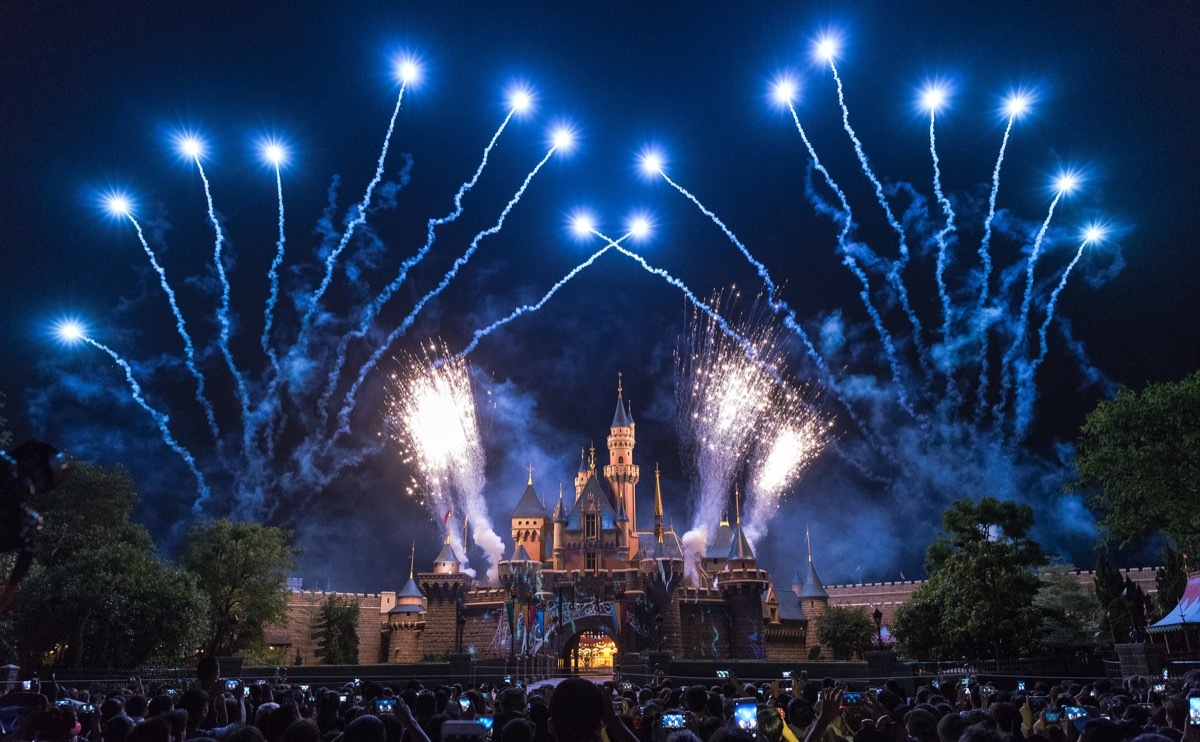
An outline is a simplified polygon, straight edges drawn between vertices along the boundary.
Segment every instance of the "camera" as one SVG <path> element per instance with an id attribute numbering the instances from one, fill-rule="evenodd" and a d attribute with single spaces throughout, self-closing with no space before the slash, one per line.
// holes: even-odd
<path id="1" fill-rule="evenodd" d="M 464 711 L 468 710 L 471 706 L 471 699 L 465 696 L 461 696 L 458 700 L 461 709 Z"/>
<path id="2" fill-rule="evenodd" d="M 1066 716 L 1067 720 L 1073 721 L 1087 717 L 1087 710 L 1081 707 L 1067 706 L 1062 709 Z"/>
<path id="3" fill-rule="evenodd" d="M 792 671 L 788 670 L 784 671 L 782 671 L 782 678 L 786 680 L 790 680 L 792 676 Z"/>
<path id="4" fill-rule="evenodd" d="M 863 701 L 863 694 L 860 692 L 843 692 L 843 704 L 848 707 L 862 705 Z"/>
<path id="5" fill-rule="evenodd" d="M 669 712 L 661 714 L 660 721 L 660 727 L 665 730 L 685 729 L 685 714 L 678 712 Z"/>
<path id="6" fill-rule="evenodd" d="M 375 700 L 375 709 L 377 713 L 394 713 L 397 701 L 395 698 L 383 698 Z"/>
<path id="7" fill-rule="evenodd" d="M 1019 691 L 1023 691 L 1027 688 L 1026 687 L 1025 681 L 1018 681 L 1017 684 L 1017 690 Z"/>
<path id="8" fill-rule="evenodd" d="M 730 670 L 725 670 L 717 669 L 716 672 L 716 677 L 720 679 L 728 679 L 730 676 Z"/>

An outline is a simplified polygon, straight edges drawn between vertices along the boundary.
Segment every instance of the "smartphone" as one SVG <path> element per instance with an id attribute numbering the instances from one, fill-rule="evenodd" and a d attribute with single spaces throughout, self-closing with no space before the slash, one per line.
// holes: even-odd
<path id="1" fill-rule="evenodd" d="M 737 727 L 748 732 L 756 733 L 758 728 L 757 719 L 757 699 L 751 698 L 742 698 L 735 700 L 733 719 Z"/>
<path id="2" fill-rule="evenodd" d="M 339 695 L 340 701 L 340 702 L 344 704 L 348 702 L 348 695 L 349 694 L 343 693 Z"/>
<path id="3" fill-rule="evenodd" d="M 1166 692 L 1166 683 L 1158 683 L 1151 686 L 1153 691 L 1160 694 Z"/>
<path id="4" fill-rule="evenodd" d="M 375 700 L 374 704 L 376 713 L 394 713 L 396 702 L 396 698 L 381 698 Z"/>
<path id="5" fill-rule="evenodd" d="M 728 679 L 730 676 L 729 670 L 722 670 L 718 669 L 716 672 L 716 677 L 720 679 Z"/>
<path id="6" fill-rule="evenodd" d="M 480 715 L 475 718 L 484 728 L 490 732 L 493 729 L 494 719 L 492 715 Z"/>
<path id="7" fill-rule="evenodd" d="M 989 684 L 980 687 L 979 689 L 980 693 L 986 696 L 990 697 L 996 694 L 997 690 L 994 686 Z"/>
<path id="8" fill-rule="evenodd" d="M 970 681 L 970 677 L 963 677 L 960 683 L 963 688 L 969 688 Z"/>
<path id="9" fill-rule="evenodd" d="M 1068 721 L 1074 721 L 1081 718 L 1085 718 L 1087 715 L 1087 710 L 1081 707 L 1068 706 L 1063 707 L 1063 711 Z"/>
<path id="10" fill-rule="evenodd" d="M 1189 703 L 1189 713 L 1188 722 L 1190 726 L 1200 726 L 1200 697 L 1192 697 L 1188 699 Z"/>
<path id="11" fill-rule="evenodd" d="M 624 701 L 620 700 L 614 700 L 612 703 L 613 711 L 617 716 L 621 716 L 625 714 L 624 705 Z"/>
<path id="12" fill-rule="evenodd" d="M 80 707 L 80 711 L 85 714 L 91 714 L 95 712 L 95 706 L 91 704 L 84 704 Z"/>
<path id="13" fill-rule="evenodd" d="M 22 682 L 22 689 L 28 691 L 32 689 L 32 681 L 27 680 Z"/>
<path id="14" fill-rule="evenodd" d="M 173 696 L 177 693 L 176 689 L 166 689 L 165 691 L 167 695 L 172 696 Z"/>
<path id="15" fill-rule="evenodd" d="M 1170 679 L 1169 678 L 1169 669 L 1165 667 L 1162 671 L 1162 676 L 1164 680 Z"/>
<path id="16" fill-rule="evenodd" d="M 1017 690 L 1022 691 L 1026 690 L 1026 686 L 1025 681 L 1018 681 L 1017 684 Z"/>
<path id="17" fill-rule="evenodd" d="M 1049 703 L 1049 700 L 1047 696 L 1035 695 L 1030 698 L 1030 703 L 1031 709 L 1034 713 L 1038 713 L 1047 707 Z"/>
<path id="18" fill-rule="evenodd" d="M 441 727 L 440 737 L 445 742 L 478 742 L 489 739 L 490 734 L 489 728 L 484 727 L 478 720 L 446 720 Z"/>
<path id="19" fill-rule="evenodd" d="M 237 691 L 240 685 L 240 681 L 235 679 L 227 679 L 225 682 L 225 690 L 233 692 Z"/>
<path id="20" fill-rule="evenodd" d="M 471 700 L 467 697 L 463 696 L 457 699 L 461 709 L 464 711 L 468 710 L 471 706 Z"/>
<path id="21" fill-rule="evenodd" d="M 300 690 L 306 693 L 309 691 L 310 686 L 307 684 L 302 684 L 300 685 L 299 686 Z"/>
<path id="22" fill-rule="evenodd" d="M 782 678 L 786 680 L 790 680 L 792 676 L 792 671 L 788 670 L 784 670 L 786 671 L 782 671 Z"/>
<path id="23" fill-rule="evenodd" d="M 660 728 L 667 730 L 685 729 L 685 717 L 683 713 L 663 713 L 660 718 Z"/>
<path id="24" fill-rule="evenodd" d="M 1062 716 L 1060 712 L 1056 710 L 1052 711 L 1048 709 L 1045 713 L 1045 720 L 1047 723 L 1056 724 L 1061 722 Z"/>
<path id="25" fill-rule="evenodd" d="M 843 692 L 843 704 L 846 706 L 855 706 L 862 705 L 863 701 L 863 694 L 860 692 Z"/>

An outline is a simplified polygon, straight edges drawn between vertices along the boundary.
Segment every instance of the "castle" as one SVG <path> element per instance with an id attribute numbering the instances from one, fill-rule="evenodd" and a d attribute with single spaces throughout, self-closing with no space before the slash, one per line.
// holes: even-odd
<path id="1" fill-rule="evenodd" d="M 778 590 L 767 572 L 759 568 L 736 506 L 734 520 L 723 517 L 704 555 L 685 567 L 685 552 L 673 526 L 664 528 L 659 471 L 654 472 L 654 523 L 642 531 L 637 524 L 637 487 L 642 478 L 635 461 L 636 425 L 618 382 L 616 407 L 607 439 L 608 463 L 598 469 L 594 447 L 581 461 L 571 496 L 560 493 L 551 513 L 534 489 L 532 472 L 510 516 L 513 552 L 499 564 L 500 586 L 481 586 L 464 571 L 448 537 L 429 572 L 413 571 L 401 591 L 355 597 L 360 607 L 360 662 L 408 663 L 456 653 L 472 653 L 478 660 L 541 656 L 574 667 L 595 657 L 637 652 L 668 651 L 680 658 L 799 660 L 807 657 L 812 643 L 808 622 L 824 613 L 830 600 L 809 555 L 806 578 Z M 267 640 L 304 656 L 316 617 L 319 593 L 292 592 L 288 628 Z"/>

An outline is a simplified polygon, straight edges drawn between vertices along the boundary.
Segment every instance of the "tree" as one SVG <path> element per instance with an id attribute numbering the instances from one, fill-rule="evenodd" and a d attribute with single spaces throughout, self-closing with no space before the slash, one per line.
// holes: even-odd
<path id="1" fill-rule="evenodd" d="M 39 496 L 35 504 L 45 520 L 44 529 L 37 539 L 34 567 L 23 583 L 2 630 L 7 636 L 0 645 L 24 664 L 49 663 L 93 667 L 131 667 L 157 660 L 173 662 L 192 656 L 201 642 L 207 605 L 192 576 L 160 560 L 146 529 L 129 521 L 138 497 L 130 475 L 121 467 L 107 468 L 72 460 L 65 481 L 49 493 Z"/>
<path id="2" fill-rule="evenodd" d="M 1154 599 L 1157 617 L 1161 618 L 1174 609 L 1182 598 L 1186 590 L 1188 577 L 1183 555 L 1177 550 L 1167 547 L 1164 551 L 1162 558 L 1162 566 L 1156 570 L 1156 592 Z"/>
<path id="3" fill-rule="evenodd" d="M 836 660 L 849 660 L 853 655 L 862 653 L 871 648 L 876 632 L 873 623 L 861 610 L 838 606 L 830 606 L 825 613 L 815 619 L 817 642 L 830 647 Z"/>
<path id="4" fill-rule="evenodd" d="M 317 643 L 316 657 L 324 665 L 345 665 L 358 663 L 358 637 L 357 633 L 359 614 L 358 602 L 331 594 L 320 607 L 320 621 L 313 638 Z"/>
<path id="5" fill-rule="evenodd" d="M 34 570 L 24 583 L 13 610 L 12 623 L 18 649 L 25 663 L 38 664 L 45 657 L 53 664 L 94 668 L 134 668 L 155 660 L 174 664 L 192 657 L 203 641 L 208 604 L 191 574 L 163 563 L 152 551 L 127 543 L 117 542 L 77 551 L 61 563 Z"/>
<path id="6" fill-rule="evenodd" d="M 0 415 L 0 450 L 7 448 L 11 442 L 12 436 L 11 432 L 8 428 L 8 420 L 2 415 Z M 4 392 L 0 392 L 0 410 L 4 409 L 6 405 L 6 396 Z"/>
<path id="7" fill-rule="evenodd" d="M 1125 543 L 1162 531 L 1177 549 L 1193 554 L 1200 545 L 1200 508 L 1196 505 L 1200 489 L 1200 371 L 1179 382 L 1148 385 L 1140 395 L 1127 388 L 1120 391 L 1115 399 L 1101 402 L 1087 417 L 1078 443 L 1077 467 L 1080 487 L 1098 485 L 1100 489 L 1092 502 L 1104 515 L 1100 525 Z"/>
<path id="8" fill-rule="evenodd" d="M 902 649 L 911 656 L 956 659 L 1008 658 L 1021 654 L 1033 645 L 1039 618 L 1032 601 L 1040 583 L 1034 568 L 1046 563 L 1041 548 L 1026 535 L 1034 523 L 1030 506 L 984 498 L 976 503 L 969 500 L 955 501 L 943 515 L 944 536 L 928 546 L 925 565 L 929 577 L 897 613 L 893 628 Z"/>
<path id="9" fill-rule="evenodd" d="M 1101 552 L 1097 558 L 1094 582 L 1098 601 L 1102 612 L 1101 621 L 1101 634 L 1103 638 L 1114 643 L 1138 642 L 1144 640 L 1144 632 L 1152 606 L 1151 602 L 1139 585 L 1120 572 L 1112 563 L 1106 552 Z"/>
<path id="10" fill-rule="evenodd" d="M 1033 604 L 1041 613 L 1038 641 L 1041 650 L 1049 655 L 1068 654 L 1093 649 L 1104 640 L 1100 635 L 1100 605 L 1093 590 L 1080 583 L 1071 564 L 1052 564 L 1041 572 L 1041 584 L 1033 600 Z"/>
<path id="11" fill-rule="evenodd" d="M 286 613 L 287 597 L 285 582 L 288 571 L 295 569 L 295 557 L 300 553 L 291 546 L 292 532 L 276 528 L 222 519 L 209 524 L 194 526 L 190 532 L 183 559 L 184 566 L 197 576 L 199 587 L 209 598 L 208 632 L 209 638 L 204 650 L 207 655 L 228 654 L 262 641 L 264 624 L 282 619 Z"/>

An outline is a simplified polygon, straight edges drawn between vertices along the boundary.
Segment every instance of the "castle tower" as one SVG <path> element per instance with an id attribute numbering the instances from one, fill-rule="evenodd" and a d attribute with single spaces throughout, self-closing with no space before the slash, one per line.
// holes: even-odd
<path id="1" fill-rule="evenodd" d="M 572 503 L 577 502 L 585 487 L 588 479 L 589 470 L 585 456 L 585 449 L 581 447 L 581 460 L 578 472 L 574 481 L 575 489 L 575 499 Z M 594 447 L 593 449 L 593 461 L 594 459 Z"/>
<path id="2" fill-rule="evenodd" d="M 410 564 L 410 577 L 399 593 L 383 594 L 383 604 L 388 606 L 386 622 L 384 629 L 385 641 L 386 663 L 410 663 L 419 662 L 421 658 L 421 636 L 425 629 L 427 602 L 425 597 L 414 578 L 415 554 L 415 541 Z"/>
<path id="3" fill-rule="evenodd" d="M 640 477 L 639 467 L 633 463 L 633 453 L 635 445 L 635 424 L 623 398 L 621 374 L 618 374 L 618 399 L 607 442 L 610 460 L 602 471 L 613 493 L 614 504 L 621 503 L 615 509 L 624 510 L 627 520 L 624 525 L 630 560 L 637 559 L 636 486 Z"/>
<path id="4" fill-rule="evenodd" d="M 567 521 L 566 512 L 563 501 L 563 488 L 560 482 L 559 491 L 559 498 L 553 513 L 553 569 L 557 571 L 565 570 L 565 528 Z"/>
<path id="5" fill-rule="evenodd" d="M 818 575 L 812 557 L 811 538 L 806 525 L 806 535 L 808 571 L 799 592 L 802 608 L 806 616 L 810 619 L 815 619 L 827 612 L 829 600 L 829 596 Z"/>
<path id="6" fill-rule="evenodd" d="M 460 560 L 453 550 L 451 545 L 449 532 L 447 535 L 443 547 L 435 559 L 433 572 L 436 574 L 459 574 L 461 570 Z"/>
<path id="7" fill-rule="evenodd" d="M 551 558 L 545 547 L 546 538 L 550 525 L 544 507 L 532 485 L 532 464 L 529 468 L 529 478 L 523 495 L 510 515 L 512 539 L 515 546 L 524 546 L 529 557 L 535 561 L 541 562 Z"/>
<path id="8" fill-rule="evenodd" d="M 742 527 L 740 515 L 740 498 L 735 496 L 736 521 L 733 530 L 733 537 L 723 570 L 718 577 L 718 586 L 729 605 L 732 622 L 730 645 L 733 658 L 746 659 L 766 659 L 765 628 L 763 618 L 762 595 L 769 585 L 769 578 L 766 572 L 757 568 L 756 558 Z"/>
<path id="9" fill-rule="evenodd" d="M 646 598 L 657 613 L 654 632 L 662 631 L 662 637 L 652 635 L 650 639 L 651 649 L 657 649 L 660 642 L 663 648 L 679 656 L 683 652 L 682 625 L 679 601 L 674 599 L 674 592 L 682 583 L 684 576 L 684 559 L 680 542 L 674 533 L 667 534 L 662 527 L 662 506 L 660 474 L 656 465 L 655 478 L 655 525 L 651 547 L 638 562 Z"/>

